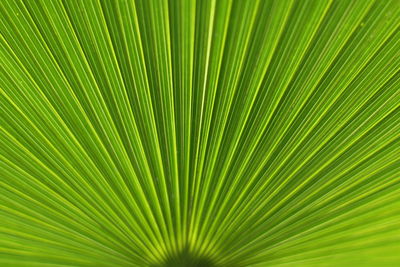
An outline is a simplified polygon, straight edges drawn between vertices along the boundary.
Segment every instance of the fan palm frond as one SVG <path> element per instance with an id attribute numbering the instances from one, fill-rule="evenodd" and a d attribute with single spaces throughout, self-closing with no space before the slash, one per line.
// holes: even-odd
<path id="1" fill-rule="evenodd" d="M 0 2 L 0 88 L 1 92 L 0 171 L 0 266 L 189 266 L 393 266 L 400 261 L 400 4 L 397 0 L 317 1 L 313 0 L 4 0 Z"/>

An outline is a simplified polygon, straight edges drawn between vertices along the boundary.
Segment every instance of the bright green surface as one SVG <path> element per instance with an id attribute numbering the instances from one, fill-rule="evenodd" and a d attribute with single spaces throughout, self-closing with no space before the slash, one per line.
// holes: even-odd
<path id="1" fill-rule="evenodd" d="M 0 266 L 223 266 L 395 266 L 400 260 L 400 0 L 342 0 L 258 0 L 0 0 L 0 88 L 1 92 L 0 173 Z"/>

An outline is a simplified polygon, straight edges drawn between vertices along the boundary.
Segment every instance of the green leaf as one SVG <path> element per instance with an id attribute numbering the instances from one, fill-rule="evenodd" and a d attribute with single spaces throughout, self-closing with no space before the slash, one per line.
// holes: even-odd
<path id="1" fill-rule="evenodd" d="M 0 266 L 227 266 L 395 266 L 400 260 L 400 83 L 400 2 L 396 0 L 326 0 L 2 0 L 0 4 Z"/>

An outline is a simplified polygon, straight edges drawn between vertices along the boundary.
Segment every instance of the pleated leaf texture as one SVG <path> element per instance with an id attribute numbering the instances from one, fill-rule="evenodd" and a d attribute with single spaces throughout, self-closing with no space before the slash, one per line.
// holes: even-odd
<path id="1" fill-rule="evenodd" d="M 400 262 L 400 0 L 394 0 L 121 0 L 1 0 L 0 5 L 0 74 L 1 106 L 0 157 L 0 266 L 128 266 L 147 267 L 348 266 L 399 266 Z"/>

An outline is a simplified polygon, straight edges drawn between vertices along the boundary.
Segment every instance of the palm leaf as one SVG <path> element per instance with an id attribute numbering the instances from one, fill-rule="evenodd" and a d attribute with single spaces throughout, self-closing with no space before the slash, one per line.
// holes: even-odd
<path id="1" fill-rule="evenodd" d="M 255 0 L 169 0 L 2 0 L 0 4 L 0 86 L 1 90 L 0 203 L 0 266 L 377 266 L 393 266 L 400 261 L 400 69 L 400 2 L 396 0 L 379 1 Z"/>

